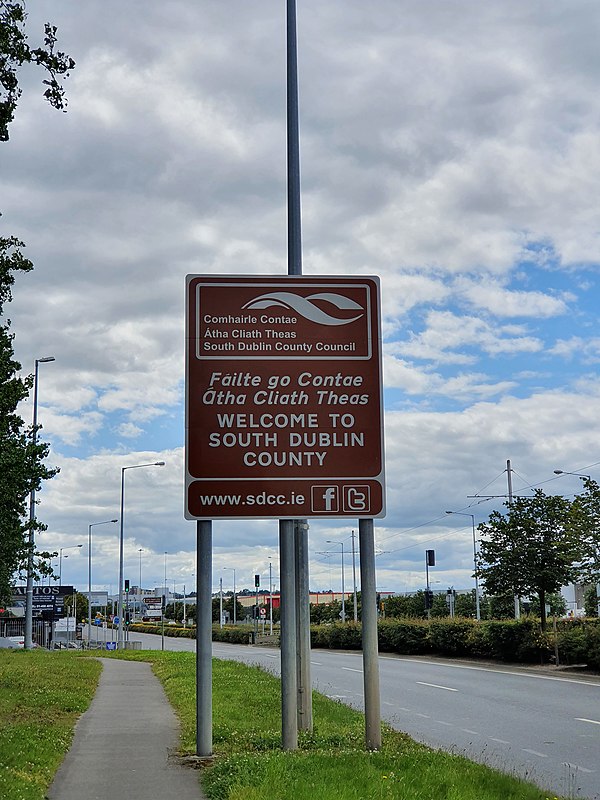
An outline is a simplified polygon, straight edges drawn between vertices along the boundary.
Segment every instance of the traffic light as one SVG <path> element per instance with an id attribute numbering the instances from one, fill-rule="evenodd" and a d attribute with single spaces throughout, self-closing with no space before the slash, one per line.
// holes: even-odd
<path id="1" fill-rule="evenodd" d="M 125 617 L 125 624 L 128 625 L 130 624 L 130 613 L 128 612 L 126 612 Z"/>
<path id="2" fill-rule="evenodd" d="M 260 585 L 260 576 L 259 574 L 255 574 L 255 586 L 257 589 Z"/>
<path id="3" fill-rule="evenodd" d="M 125 585 L 125 589 L 124 587 L 125 593 L 129 593 L 130 587 L 130 581 L 129 579 L 125 579 L 124 583 Z"/>
<path id="4" fill-rule="evenodd" d="M 432 608 L 433 606 L 433 599 L 434 595 L 433 590 L 429 589 L 425 591 L 425 608 L 428 610 Z"/>

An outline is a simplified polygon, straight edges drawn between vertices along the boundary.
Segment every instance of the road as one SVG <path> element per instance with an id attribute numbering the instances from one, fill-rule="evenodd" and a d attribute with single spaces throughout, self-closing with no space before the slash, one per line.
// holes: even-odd
<path id="1" fill-rule="evenodd" d="M 391 726 L 430 746 L 463 754 L 472 759 L 524 777 L 557 794 L 600 800 L 600 678 L 538 670 L 413 657 L 380 655 L 381 715 Z M 362 653 L 313 650 L 311 664 L 313 687 L 322 693 L 360 709 L 363 702 Z M 261 665 L 274 674 L 279 674 L 279 651 L 273 648 L 230 645 L 214 642 L 214 657 Z M 165 650 L 195 650 L 195 641 L 165 637 Z M 143 640 L 143 648 L 161 649 L 161 636 L 131 634 L 132 639 Z"/>

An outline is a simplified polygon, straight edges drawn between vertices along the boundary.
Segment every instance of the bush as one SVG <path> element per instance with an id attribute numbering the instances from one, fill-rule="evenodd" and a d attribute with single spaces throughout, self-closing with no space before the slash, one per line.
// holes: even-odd
<path id="1" fill-rule="evenodd" d="M 441 655 L 465 656 L 472 655 L 473 642 L 471 636 L 472 629 L 477 626 L 477 623 L 467 619 L 455 619 L 443 621 L 435 621 L 430 623 L 428 635 L 432 651 Z"/>
<path id="2" fill-rule="evenodd" d="M 405 655 L 424 654 L 431 651 L 431 646 L 428 637 L 428 623 L 424 621 L 407 619 L 403 620 L 387 619 L 379 621 L 379 647 L 382 652 L 392 652 Z"/>

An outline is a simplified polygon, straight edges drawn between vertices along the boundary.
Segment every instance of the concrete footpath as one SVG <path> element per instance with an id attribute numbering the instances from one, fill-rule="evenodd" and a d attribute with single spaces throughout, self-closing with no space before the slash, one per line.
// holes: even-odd
<path id="1" fill-rule="evenodd" d="M 91 705 L 78 721 L 72 746 L 57 773 L 47 795 L 48 800 L 145 800 L 153 798 L 175 797 L 179 800 L 203 800 L 198 771 L 179 765 L 171 755 L 177 752 L 179 722 L 168 701 L 161 684 L 152 672 L 149 663 L 102 658 L 103 669 L 98 688 Z"/>

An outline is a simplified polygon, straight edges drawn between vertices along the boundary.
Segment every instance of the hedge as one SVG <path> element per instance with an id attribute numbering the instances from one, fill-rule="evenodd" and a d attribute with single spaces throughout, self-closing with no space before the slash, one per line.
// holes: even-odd
<path id="1" fill-rule="evenodd" d="M 379 651 L 405 655 L 433 655 L 455 657 L 473 657 L 515 663 L 550 663 L 555 657 L 555 635 L 552 625 L 542 634 L 538 619 L 526 617 L 519 620 L 489 621 L 477 622 L 471 619 L 438 619 L 430 621 L 407 618 L 403 619 L 381 619 L 378 624 Z M 600 670 L 600 620 L 593 618 L 558 620 L 556 631 L 560 663 L 564 665 L 586 664 L 589 669 Z M 311 646 L 315 648 L 361 650 L 361 623 L 347 622 L 311 626 Z M 238 644 L 248 644 L 252 637 L 253 625 L 222 626 L 213 625 L 212 640 Z M 195 629 L 166 624 L 163 632 L 168 636 L 195 638 Z M 131 631 L 162 634 L 162 625 L 136 624 L 129 627 Z"/>

